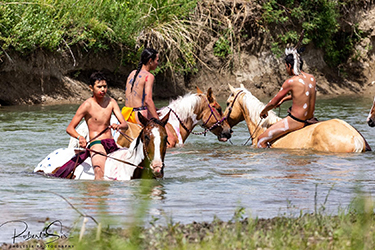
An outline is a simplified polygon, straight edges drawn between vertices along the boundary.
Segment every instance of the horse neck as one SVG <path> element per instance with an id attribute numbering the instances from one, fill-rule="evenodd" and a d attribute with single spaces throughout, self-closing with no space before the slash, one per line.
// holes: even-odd
<path id="1" fill-rule="evenodd" d="M 192 119 L 190 118 L 184 121 L 184 125 L 187 129 L 187 130 L 180 124 L 179 126 L 181 137 L 184 143 L 185 141 L 190 134 L 190 133 L 196 125 L 197 124 L 194 124 Z"/>
<path id="2" fill-rule="evenodd" d="M 202 98 L 196 94 L 186 94 L 185 96 L 177 98 L 170 103 L 167 108 L 162 111 L 161 117 L 168 113 L 169 109 L 175 111 L 170 114 L 170 121 L 172 116 L 178 116 L 179 122 L 179 132 L 183 141 L 184 142 L 189 135 L 193 128 L 197 125 L 199 121 L 197 118 L 197 113 L 199 109 Z M 184 125 L 188 130 L 187 132 L 183 125 Z M 178 133 L 178 131 L 175 132 Z"/>
<path id="3" fill-rule="evenodd" d="M 260 116 L 261 111 L 264 109 L 265 105 L 250 93 L 246 93 L 242 98 L 242 101 L 240 101 L 242 112 L 248 128 L 249 132 L 253 139 L 251 144 L 255 145 L 257 144 L 258 138 L 265 130 L 278 121 L 282 119 L 276 115 L 274 111 L 270 110 L 266 119 L 261 119 Z"/>
<path id="4" fill-rule="evenodd" d="M 136 165 L 139 165 L 145 159 L 145 155 L 144 148 L 142 140 L 140 140 L 140 137 L 142 133 L 141 134 L 140 132 L 139 137 L 132 141 L 132 142 L 129 147 L 129 158 L 125 160 L 127 160 L 132 163 Z"/>

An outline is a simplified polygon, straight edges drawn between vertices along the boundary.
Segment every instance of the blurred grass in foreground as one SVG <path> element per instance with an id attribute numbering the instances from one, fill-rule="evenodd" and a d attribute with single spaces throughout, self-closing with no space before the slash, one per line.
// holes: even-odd
<path id="1" fill-rule="evenodd" d="M 230 221 L 226 222 L 215 219 L 210 223 L 193 223 L 185 225 L 177 223 L 170 223 L 164 227 L 152 222 L 150 226 L 142 227 L 141 216 L 134 220 L 133 226 L 128 229 L 114 229 L 105 233 L 101 233 L 99 239 L 96 229 L 88 233 L 79 242 L 77 233 L 73 233 L 69 243 L 75 246 L 75 249 L 375 249 L 375 241 L 374 203 L 370 195 L 358 192 L 357 198 L 353 199 L 350 206 L 345 209 L 339 209 L 337 215 L 325 215 L 325 203 L 319 208 L 315 207 L 315 213 L 309 214 L 302 213 L 298 216 L 281 216 L 270 219 L 244 218 L 245 208 L 239 208 Z M 138 215 L 146 212 L 147 203 L 142 203 L 142 209 L 138 208 Z M 142 193 L 146 195 L 148 187 L 143 187 Z"/>

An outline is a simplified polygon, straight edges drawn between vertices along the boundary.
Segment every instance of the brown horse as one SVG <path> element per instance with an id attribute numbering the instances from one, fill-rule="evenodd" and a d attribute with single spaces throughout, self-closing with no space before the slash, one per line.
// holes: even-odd
<path id="1" fill-rule="evenodd" d="M 278 139 L 272 143 L 272 148 L 303 149 L 309 149 L 318 151 L 335 152 L 364 152 L 366 149 L 366 140 L 361 136 L 357 130 L 343 120 L 333 119 L 307 126 L 299 130 L 290 133 Z M 244 120 L 246 121 L 253 145 L 257 145 L 258 137 L 270 126 L 281 119 L 273 111 L 269 111 L 267 119 L 260 119 L 260 112 L 266 106 L 255 97 L 241 84 L 241 88 L 234 88 L 230 85 L 231 94 L 227 101 L 227 108 L 224 114 L 227 118 L 229 125 L 232 127 Z"/>
<path id="2" fill-rule="evenodd" d="M 164 169 L 164 158 L 166 153 L 167 143 L 167 135 L 165 125 L 169 117 L 168 113 L 161 121 L 154 119 L 148 120 L 139 113 L 139 119 L 144 127 L 136 139 L 131 144 L 129 148 L 122 148 L 109 154 L 105 164 L 104 179 L 109 180 L 127 180 L 139 178 L 162 178 Z M 51 153 L 37 165 L 33 172 L 48 174 L 56 173 L 64 163 L 69 161 L 76 153 L 74 148 L 63 148 L 58 149 Z M 95 175 L 91 162 L 90 156 L 80 165 L 73 165 L 72 172 L 67 178 L 76 179 L 94 180 Z"/>
<path id="3" fill-rule="evenodd" d="M 375 125 L 375 97 L 374 100 L 368 116 L 367 118 L 367 122 L 370 127 L 374 127 Z"/>
<path id="4" fill-rule="evenodd" d="M 209 131 L 216 135 L 217 135 L 219 141 L 227 141 L 231 136 L 231 130 L 229 124 L 223 119 L 223 115 L 221 107 L 214 96 L 211 88 L 208 89 L 207 94 L 205 94 L 197 87 L 197 94 L 188 94 L 173 101 L 166 107 L 158 110 L 159 117 L 162 118 L 171 110 L 171 113 L 166 127 L 168 135 L 168 147 L 182 146 L 196 125 L 200 125 L 205 129 L 204 133 Z M 129 128 L 127 131 L 123 131 L 127 136 L 120 135 L 117 141 L 119 145 L 126 147 L 130 144 L 131 140 L 136 137 L 142 128 L 138 125 L 133 123 L 129 123 Z"/>

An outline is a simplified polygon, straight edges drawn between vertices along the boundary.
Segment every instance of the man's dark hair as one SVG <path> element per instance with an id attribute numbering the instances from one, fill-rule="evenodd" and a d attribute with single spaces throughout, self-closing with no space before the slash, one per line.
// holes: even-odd
<path id="1" fill-rule="evenodd" d="M 96 81 L 100 81 L 105 80 L 107 83 L 107 79 L 106 76 L 101 72 L 96 72 L 92 73 L 90 77 L 90 82 L 88 83 L 92 86 L 94 86 Z"/>
<path id="2" fill-rule="evenodd" d="M 139 62 L 137 70 L 135 74 L 131 83 L 132 84 L 131 91 L 132 91 L 134 84 L 139 73 L 143 65 L 145 65 L 148 63 L 149 59 L 155 60 L 158 53 L 155 49 L 151 48 L 147 48 L 142 52 L 141 57 L 140 62 Z"/>
<path id="3" fill-rule="evenodd" d="M 287 56 L 286 54 L 285 61 L 287 65 L 291 65 L 292 69 L 294 66 L 294 58 L 293 54 L 288 54 Z M 299 57 L 300 59 L 300 70 L 302 70 L 303 64 L 304 63 L 301 56 Z"/>

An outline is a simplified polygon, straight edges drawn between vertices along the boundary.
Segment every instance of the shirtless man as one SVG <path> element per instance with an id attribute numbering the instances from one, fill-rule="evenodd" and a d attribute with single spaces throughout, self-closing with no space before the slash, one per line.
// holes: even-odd
<path id="1" fill-rule="evenodd" d="M 307 124 L 307 120 L 311 119 L 314 115 L 316 95 L 316 82 L 313 76 L 302 71 L 303 62 L 295 48 L 286 50 L 285 64 L 287 73 L 292 77 L 285 81 L 277 95 L 267 104 L 260 114 L 260 118 L 266 118 L 268 115 L 268 111 L 281 105 L 284 101 L 291 100 L 293 101 L 292 106 L 287 117 L 277 122 L 270 127 L 259 137 L 257 147 L 262 148 L 269 147 L 272 142 L 284 135 L 288 133 L 302 128 Z"/>
<path id="2" fill-rule="evenodd" d="M 159 56 L 157 51 L 151 48 L 147 48 L 142 52 L 140 61 L 137 70 L 133 70 L 130 74 L 127 79 L 125 91 L 126 98 L 125 99 L 125 106 L 122 110 L 123 115 L 127 121 L 140 124 L 138 120 L 137 112 L 141 112 L 143 116 L 147 117 L 148 119 L 153 118 L 159 119 L 154 102 L 153 103 L 152 95 L 154 80 L 154 75 L 150 73 L 151 70 L 155 70 L 159 63 Z"/>
<path id="3" fill-rule="evenodd" d="M 110 128 L 117 130 L 122 129 L 127 130 L 128 125 L 121 113 L 120 109 L 116 101 L 106 95 L 108 86 L 105 76 L 100 72 L 95 72 L 90 77 L 90 88 L 93 93 L 93 96 L 86 100 L 78 109 L 67 128 L 66 131 L 69 135 L 79 140 L 79 144 L 83 149 L 88 145 L 84 137 L 78 134 L 76 128 L 80 121 L 84 118 L 88 126 L 90 140 L 96 139 L 90 142 L 88 148 L 94 151 L 102 153 L 99 154 L 91 152 L 92 165 L 94 169 L 95 179 L 103 179 L 106 157 L 101 154 L 107 155 L 108 154 L 118 149 L 118 148 L 112 136 Z M 121 124 L 114 124 L 110 125 L 110 120 L 112 112 L 114 114 Z"/>

